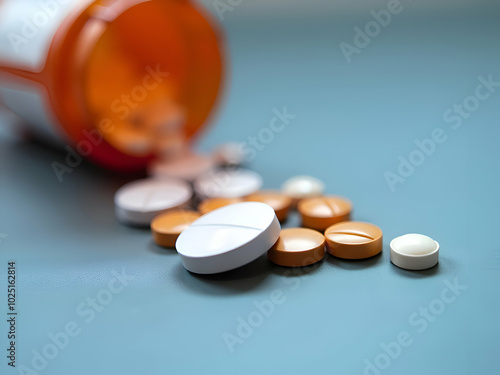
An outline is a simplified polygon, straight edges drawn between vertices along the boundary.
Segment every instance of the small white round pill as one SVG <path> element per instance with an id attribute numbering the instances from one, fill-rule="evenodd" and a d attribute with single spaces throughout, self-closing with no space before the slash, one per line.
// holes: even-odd
<path id="1" fill-rule="evenodd" d="M 256 259 L 267 252 L 277 240 L 281 230 L 279 222 L 272 207 L 266 204 L 258 202 L 242 202 L 223 207 L 210 212 L 195 221 L 181 233 L 176 242 L 176 248 L 186 269 L 192 272 L 200 274 L 211 274 L 223 272 L 238 268 Z"/>
<path id="2" fill-rule="evenodd" d="M 422 270 L 430 268 L 436 265 L 439 259 L 439 243 L 431 238 L 427 236 L 419 234 L 408 234 L 398 237 L 391 241 L 390 245 L 391 255 L 391 262 L 401 268 L 412 270 Z"/>
<path id="3" fill-rule="evenodd" d="M 202 199 L 213 198 L 236 198 L 243 197 L 256 192 L 262 187 L 263 182 L 261 176 L 251 170 L 243 169 L 229 170 L 231 169 L 220 169 L 205 174 L 194 181 L 194 187 L 196 192 Z"/>
<path id="4" fill-rule="evenodd" d="M 285 181 L 282 186 L 282 192 L 291 197 L 295 199 L 300 199 L 322 195 L 324 193 L 325 187 L 324 183 L 318 179 L 313 177 L 304 175 L 300 175 L 291 178 Z"/>
<path id="5" fill-rule="evenodd" d="M 114 200 L 115 204 L 115 213 L 118 220 L 126 224 L 139 225 L 149 225 L 152 219 L 157 215 L 170 209 L 181 207 L 189 202 L 192 197 L 193 192 L 189 184 L 182 180 L 170 178 L 149 178 L 131 182 L 121 187 L 115 194 Z"/>

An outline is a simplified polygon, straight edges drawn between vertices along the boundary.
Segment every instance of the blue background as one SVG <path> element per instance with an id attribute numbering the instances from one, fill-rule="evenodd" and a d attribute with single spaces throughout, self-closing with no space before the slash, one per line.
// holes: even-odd
<path id="1" fill-rule="evenodd" d="M 59 332 L 72 320 L 81 330 L 41 373 L 52 374 L 192 374 L 196 373 L 239 374 L 359 374 L 383 352 L 382 345 L 395 341 L 400 333 L 406 330 L 413 340 L 380 374 L 493 374 L 499 372 L 500 330 L 498 319 L 500 312 L 499 183 L 500 87 L 455 131 L 442 117 L 445 111 L 474 93 L 480 75 L 500 82 L 500 7 L 457 7 L 448 2 L 434 12 L 404 1 L 404 10 L 347 64 L 338 44 L 353 42 L 355 25 L 362 28 L 372 18 L 369 11 L 382 9 L 386 3 L 378 1 L 365 9 L 312 15 L 269 13 L 244 18 L 246 2 L 225 15 L 224 21 L 231 68 L 225 98 L 211 127 L 200 138 L 195 148 L 206 153 L 222 142 L 247 140 L 269 125 L 275 107 L 297 115 L 248 165 L 263 176 L 266 188 L 278 188 L 286 178 L 300 174 L 312 175 L 326 182 L 328 193 L 344 195 L 354 203 L 354 219 L 373 222 L 384 230 L 383 255 L 365 261 L 349 262 L 328 257 L 319 265 L 290 274 L 287 269 L 272 265 L 264 257 L 243 268 L 223 275 L 197 276 L 186 272 L 174 250 L 158 248 L 147 231 L 124 227 L 114 220 L 113 193 L 127 178 L 115 176 L 92 165 L 81 165 L 59 183 L 50 166 L 53 161 L 64 161 L 64 154 L 39 145 L 19 142 L 5 135 L 1 138 L 0 232 L 7 235 L 0 244 L 0 285 L 5 285 L 7 260 L 16 260 L 18 276 L 18 365 L 31 366 L 32 350 L 41 351 L 50 341 L 47 334 Z M 392 238 L 411 232 L 430 235 L 441 244 L 440 266 L 424 272 L 407 272 L 390 264 L 388 244 Z M 407 159 L 416 148 L 415 139 L 429 138 L 434 128 L 442 128 L 448 138 L 403 182 L 390 189 L 383 174 L 397 171 L 400 155 Z M 226 332 L 235 335 L 241 317 L 244 321 L 257 309 L 254 303 L 269 299 L 273 290 L 280 290 L 286 299 L 231 353 L 223 338 Z M 87 324 L 75 309 L 89 297 L 95 297 L 123 269 L 134 278 L 93 321 Z M 421 333 L 408 319 L 422 307 L 428 307 L 454 279 L 468 287 Z M 7 326 L 1 316 L 1 374 L 17 374 L 6 364 Z M 6 311 L 6 293 L 3 287 L 0 311 Z M 285 226 L 299 225 L 299 218 L 293 215 Z"/>

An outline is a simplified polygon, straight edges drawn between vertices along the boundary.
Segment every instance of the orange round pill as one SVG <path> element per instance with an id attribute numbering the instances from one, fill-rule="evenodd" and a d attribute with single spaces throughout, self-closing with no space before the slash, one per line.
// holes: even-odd
<path id="1" fill-rule="evenodd" d="M 302 226 L 318 230 L 322 232 L 331 225 L 340 222 L 349 220 L 352 209 L 352 205 L 350 201 L 345 198 L 337 196 L 324 196 L 304 199 L 299 202 L 297 208 L 302 218 Z"/>
<path id="2" fill-rule="evenodd" d="M 273 208 L 278 219 L 281 222 L 285 221 L 288 215 L 288 213 L 292 204 L 292 198 L 282 193 L 277 191 L 261 191 L 250 195 L 246 197 L 245 201 L 252 201 L 265 203 Z"/>
<path id="3" fill-rule="evenodd" d="M 219 208 L 232 204 L 242 202 L 242 199 L 238 198 L 210 198 L 205 200 L 198 205 L 198 211 L 203 215 L 218 208 Z"/>
<path id="4" fill-rule="evenodd" d="M 175 247 L 176 240 L 182 231 L 191 225 L 191 223 L 200 217 L 201 215 L 195 212 L 183 210 L 176 210 L 174 211 L 169 211 L 154 218 L 151 223 L 151 227 L 154 240 L 158 245 L 166 247 Z"/>
<path id="5" fill-rule="evenodd" d="M 328 252 L 335 257 L 346 259 L 362 259 L 371 257 L 377 255 L 382 251 L 383 235 L 382 230 L 378 227 L 370 223 L 346 221 L 341 223 L 335 224 L 326 229 L 325 234 Z"/>
<path id="6" fill-rule="evenodd" d="M 325 254 L 325 239 L 322 233 L 315 230 L 304 228 L 288 228 L 282 230 L 277 241 L 268 252 L 268 256 L 269 260 L 278 265 L 290 267 L 299 267 L 313 264 L 323 259 Z"/>

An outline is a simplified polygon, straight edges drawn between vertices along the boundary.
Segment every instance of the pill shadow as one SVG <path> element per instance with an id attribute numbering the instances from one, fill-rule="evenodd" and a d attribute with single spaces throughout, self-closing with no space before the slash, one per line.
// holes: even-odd
<path id="1" fill-rule="evenodd" d="M 267 256 L 262 256 L 246 265 L 230 271 L 211 275 L 203 275 L 190 272 L 185 269 L 180 262 L 175 269 L 173 275 L 177 282 L 190 289 L 198 293 L 204 294 L 221 295 L 228 295 L 239 294 L 252 291 L 260 286 L 270 275 L 272 266 L 268 263 Z"/>
<path id="2" fill-rule="evenodd" d="M 173 247 L 165 247 L 157 245 L 153 240 L 150 240 L 150 241 L 147 246 L 147 250 L 155 254 L 163 255 L 168 256 L 178 256 L 177 253 L 176 249 Z M 147 230 L 150 231 L 149 227 Z"/>
<path id="3" fill-rule="evenodd" d="M 455 273 L 458 267 L 458 263 L 456 260 L 446 257 L 440 256 L 439 263 L 433 267 L 425 270 L 409 270 L 403 269 L 391 263 L 392 269 L 395 273 L 401 276 L 409 278 L 417 279 L 429 277 L 433 277 L 439 275 L 443 275 L 447 273 L 451 274 Z"/>
<path id="4" fill-rule="evenodd" d="M 384 257 L 382 252 L 372 257 L 364 259 L 354 260 L 350 260 L 338 258 L 331 255 L 328 252 L 326 255 L 326 262 L 333 266 L 341 269 L 348 270 L 352 271 L 361 270 L 371 267 L 375 267 L 381 264 Z"/>
<path id="5" fill-rule="evenodd" d="M 277 265 L 269 261 L 268 262 L 271 266 L 271 272 L 276 275 L 283 277 L 299 277 L 307 275 L 312 274 L 319 271 L 324 262 L 324 259 L 320 261 L 311 265 L 299 267 L 288 267 Z"/>

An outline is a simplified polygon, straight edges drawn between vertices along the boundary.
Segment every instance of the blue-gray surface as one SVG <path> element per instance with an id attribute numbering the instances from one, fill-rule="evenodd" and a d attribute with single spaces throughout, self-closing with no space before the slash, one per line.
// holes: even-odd
<path id="1" fill-rule="evenodd" d="M 154 246 L 149 231 L 124 227 L 113 219 L 113 192 L 126 180 L 89 165 L 80 166 L 60 184 L 50 168 L 50 162 L 63 159 L 65 155 L 37 145 L 2 140 L 0 276 L 5 287 L 7 260 L 16 260 L 18 277 L 17 364 L 44 374 L 311 374 L 499 374 L 500 330 L 500 250 L 497 237 L 499 227 L 500 87 L 481 88 L 478 93 L 483 99 L 472 99 L 482 78 L 500 81 L 500 26 L 499 7 L 486 12 L 412 13 L 412 3 L 405 3 L 405 9 L 347 64 L 338 45 L 343 41 L 353 44 L 355 26 L 363 27 L 372 18 L 368 11 L 341 17 L 330 14 L 312 19 L 271 19 L 235 24 L 230 17 L 244 11 L 244 4 L 225 15 L 232 74 L 224 103 L 213 126 L 201 137 L 197 148 L 207 151 L 223 141 L 246 141 L 249 136 L 263 136 L 276 108 L 297 116 L 258 153 L 249 166 L 263 175 L 266 188 L 277 188 L 289 176 L 308 173 L 325 181 L 328 193 L 348 196 L 355 205 L 354 219 L 372 222 L 384 229 L 384 254 L 366 261 L 350 262 L 327 257 L 319 266 L 293 274 L 262 259 L 231 273 L 207 278 L 185 272 L 175 251 Z M 424 272 L 406 272 L 390 264 L 388 244 L 393 237 L 412 232 L 427 234 L 441 243 L 440 265 Z M 2 286 L 0 340 L 3 354 L 0 362 L 1 374 L 28 373 L 7 367 L 6 291 Z M 390 189 L 385 173 L 398 173 L 399 157 L 410 158 L 418 165 Z M 438 134 L 441 127 L 445 140 L 422 159 L 415 142 Z M 465 103 L 467 109 L 462 118 L 445 121 L 442 115 L 456 103 Z M 59 334 L 61 348 L 56 354 L 49 334 L 75 328 L 77 334 L 65 341 Z M 113 278 L 124 271 L 130 278 L 123 289 Z M 106 303 L 105 307 L 90 308 L 92 297 Z M 292 217 L 287 226 L 297 225 L 298 217 Z M 265 302 L 282 293 L 276 304 Z"/>

